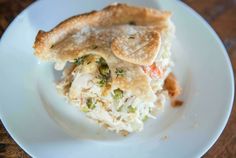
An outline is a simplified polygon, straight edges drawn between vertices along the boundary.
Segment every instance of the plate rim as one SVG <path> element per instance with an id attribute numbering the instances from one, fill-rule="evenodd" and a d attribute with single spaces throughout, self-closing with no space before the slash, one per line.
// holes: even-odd
<path id="1" fill-rule="evenodd" d="M 20 140 L 17 139 L 15 135 L 11 132 L 10 131 L 6 122 L 5 123 L 5 119 L 2 116 L 1 111 L 0 114 L 0 119 L 5 129 L 10 136 L 20 148 L 30 156 L 33 157 L 37 157 L 29 151 L 21 142 L 20 144 Z M 7 33 L 11 28 L 14 24 L 15 25 L 17 19 L 25 13 L 26 11 L 39 3 L 39 1 L 35 1 L 33 2 L 25 8 L 18 14 L 16 16 L 10 23 L 4 31 L 0 39 L 0 47 L 2 42 L 4 40 Z M 1 103 L 0 105 L 1 107 Z"/>
<path id="2" fill-rule="evenodd" d="M 234 100 L 235 90 L 234 75 L 231 61 L 230 60 L 228 53 L 220 37 L 215 31 L 209 23 L 197 12 L 188 5 L 185 3 L 181 1 L 176 1 L 185 8 L 187 12 L 188 12 L 197 18 L 205 27 L 211 34 L 219 45 L 223 54 L 225 59 L 226 59 L 226 63 L 228 68 L 231 82 L 230 84 L 232 85 L 230 88 L 231 95 L 229 98 L 230 101 L 229 106 L 229 110 L 228 110 L 226 115 L 224 118 L 223 122 L 221 122 L 221 125 L 219 124 L 221 127 L 217 129 L 212 139 L 209 140 L 207 144 L 203 145 L 203 147 L 200 151 L 199 149 L 198 157 L 202 157 L 216 142 L 219 138 L 223 132 L 227 124 L 232 111 Z"/>

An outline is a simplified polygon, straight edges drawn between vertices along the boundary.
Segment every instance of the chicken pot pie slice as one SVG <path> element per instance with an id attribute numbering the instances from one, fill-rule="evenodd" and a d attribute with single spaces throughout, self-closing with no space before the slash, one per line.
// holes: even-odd
<path id="1" fill-rule="evenodd" d="M 72 17 L 64 21 L 48 32 L 39 31 L 34 43 L 35 55 L 41 60 L 55 63 L 56 70 L 63 70 L 62 78 L 58 83 L 56 87 L 61 94 L 73 105 L 77 107 L 91 119 L 107 129 L 124 135 L 142 130 L 145 121 L 149 118 L 155 118 L 157 114 L 162 111 L 165 103 L 169 96 L 164 86 L 165 81 L 170 72 L 173 65 L 170 56 L 171 39 L 174 34 L 174 26 L 170 19 L 171 13 L 164 11 L 160 11 L 155 9 L 135 7 L 124 4 L 113 4 L 99 11 L 94 11 Z M 177 84 L 177 82 L 165 82 L 168 83 L 173 83 Z"/>

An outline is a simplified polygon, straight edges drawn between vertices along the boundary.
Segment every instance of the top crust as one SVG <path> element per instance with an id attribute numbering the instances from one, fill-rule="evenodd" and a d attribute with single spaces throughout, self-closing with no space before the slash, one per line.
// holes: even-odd
<path id="1" fill-rule="evenodd" d="M 68 43 L 68 38 L 73 35 L 79 32 L 87 27 L 100 29 L 103 28 L 109 28 L 120 25 L 125 25 L 130 24 L 129 27 L 136 27 L 140 26 L 148 29 L 144 29 L 144 33 L 147 33 L 151 38 L 150 44 L 145 45 L 142 49 L 144 53 L 142 54 L 149 53 L 148 57 L 142 60 L 132 60 L 131 56 L 127 55 L 127 51 L 120 47 L 122 43 L 120 40 L 124 37 L 118 37 L 115 39 L 111 38 L 109 42 L 111 48 L 114 55 L 123 60 L 136 64 L 143 65 L 147 65 L 151 64 L 156 56 L 160 46 L 160 33 L 168 28 L 168 20 L 170 17 L 170 12 L 160 11 L 154 9 L 129 6 L 125 4 L 115 4 L 107 7 L 100 11 L 94 11 L 69 18 L 58 25 L 49 32 L 45 32 L 40 30 L 37 35 L 34 45 L 35 50 L 34 54 L 42 60 L 62 62 L 70 61 L 76 58 L 81 54 L 82 50 L 78 50 L 78 46 L 74 46 L 69 49 L 71 50 L 63 53 L 63 49 L 58 49 L 57 45 L 62 44 L 66 40 Z M 94 45 L 94 40 L 90 40 L 92 39 L 89 35 L 86 39 L 87 44 Z M 120 36 L 124 36 L 126 33 L 124 30 Z M 136 40 L 140 42 L 142 35 Z M 85 47 L 83 51 L 89 48 Z M 140 53 L 140 51 L 136 51 L 134 52 Z"/>
<path id="2" fill-rule="evenodd" d="M 122 60 L 135 64 L 142 65 L 151 65 L 154 61 L 155 59 L 161 44 L 160 35 L 158 32 L 153 32 L 155 31 L 150 32 L 146 31 L 142 32 L 141 31 L 131 36 L 129 35 L 119 36 L 115 38 L 112 42 L 111 47 L 112 51 L 116 56 Z"/>

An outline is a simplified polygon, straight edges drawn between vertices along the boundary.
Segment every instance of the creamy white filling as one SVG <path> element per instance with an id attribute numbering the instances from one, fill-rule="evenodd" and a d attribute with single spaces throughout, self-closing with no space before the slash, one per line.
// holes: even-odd
<path id="1" fill-rule="evenodd" d="M 69 102 L 74 105 L 79 107 L 81 111 L 85 112 L 87 116 L 94 120 L 96 120 L 99 124 L 107 127 L 107 129 L 118 132 L 124 130 L 128 132 L 141 131 L 143 128 L 144 120 L 148 118 L 156 118 L 152 113 L 153 109 L 160 110 L 161 108 L 157 109 L 155 104 L 161 104 L 165 101 L 165 97 L 160 97 L 154 102 L 146 102 L 139 98 L 135 96 L 129 91 L 124 91 L 122 98 L 118 100 L 114 100 L 113 95 L 114 95 L 113 91 L 118 88 L 113 86 L 112 86 L 109 94 L 105 96 L 102 95 L 103 88 L 97 84 L 97 77 L 99 73 L 96 62 L 92 62 L 85 65 L 76 66 L 70 75 L 74 78 L 69 81 L 68 80 L 68 73 L 66 69 L 64 74 L 67 74 L 64 79 L 58 85 L 59 89 L 64 89 L 63 84 L 67 84 L 71 82 L 71 86 L 69 87 L 67 95 Z M 93 98 L 96 102 L 94 109 L 88 109 L 86 103 L 88 98 Z M 131 106 L 135 111 L 130 111 Z"/>

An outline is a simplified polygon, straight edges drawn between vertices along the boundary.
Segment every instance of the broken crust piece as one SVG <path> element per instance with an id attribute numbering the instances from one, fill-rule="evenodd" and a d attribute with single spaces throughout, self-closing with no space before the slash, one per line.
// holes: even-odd
<path id="1" fill-rule="evenodd" d="M 171 98 L 172 99 L 171 104 L 174 107 L 178 107 L 182 105 L 183 103 L 183 101 L 176 99 L 181 93 L 181 88 L 176 79 L 174 75 L 172 74 L 174 73 L 170 73 L 166 79 L 164 85 L 164 89 L 166 89 L 167 90 L 169 95 Z"/>
<path id="2" fill-rule="evenodd" d="M 89 37 L 87 36 L 86 47 L 82 49 L 77 47 L 73 45 L 65 52 L 60 49 L 56 49 L 56 45 L 62 42 L 73 35 L 83 30 L 83 28 L 93 28 L 97 29 L 102 28 L 110 28 L 114 26 L 120 25 L 133 24 L 128 27 L 131 28 L 136 26 L 132 25 L 141 26 L 147 28 L 143 33 L 148 35 L 137 36 L 134 40 L 134 42 L 130 42 L 126 41 L 126 45 L 130 45 L 134 44 L 134 48 L 130 51 L 125 50 L 127 49 L 122 48 L 120 40 L 122 39 L 122 35 L 126 35 L 129 30 L 125 31 L 118 37 L 116 39 L 110 38 L 114 42 L 109 41 L 110 44 L 112 43 L 113 49 L 108 53 L 112 52 L 119 58 L 126 61 L 137 64 L 144 65 L 151 65 L 157 55 L 160 45 L 160 33 L 166 29 L 168 29 L 168 20 L 170 17 L 170 12 L 154 10 L 155 9 L 143 8 L 135 7 L 124 4 L 115 4 L 107 7 L 100 11 L 93 11 L 89 13 L 84 14 L 72 17 L 62 22 L 49 32 L 39 31 L 36 38 L 34 45 L 35 51 L 36 56 L 43 60 L 50 61 L 58 61 L 62 62 L 71 61 L 79 57 L 81 53 L 90 47 L 95 42 Z M 143 37 L 150 37 L 152 42 L 150 44 L 146 44 L 147 40 L 143 40 Z M 147 53 L 149 54 L 142 58 L 138 57 L 142 56 L 143 52 Z M 131 59 L 133 55 L 135 57 L 137 53 L 138 59 Z M 144 47 L 138 47 L 135 43 L 141 44 Z M 109 45 L 108 44 L 108 49 L 111 49 L 111 45 Z M 105 38 L 109 38 L 108 34 Z M 113 33 L 111 30 L 111 35 Z M 103 45 L 100 47 L 104 47 Z"/>
<path id="3" fill-rule="evenodd" d="M 176 79 L 173 73 L 170 73 L 166 79 L 164 85 L 164 89 L 165 89 L 167 90 L 170 97 L 175 98 L 180 95 L 181 91 L 181 88 Z"/>

